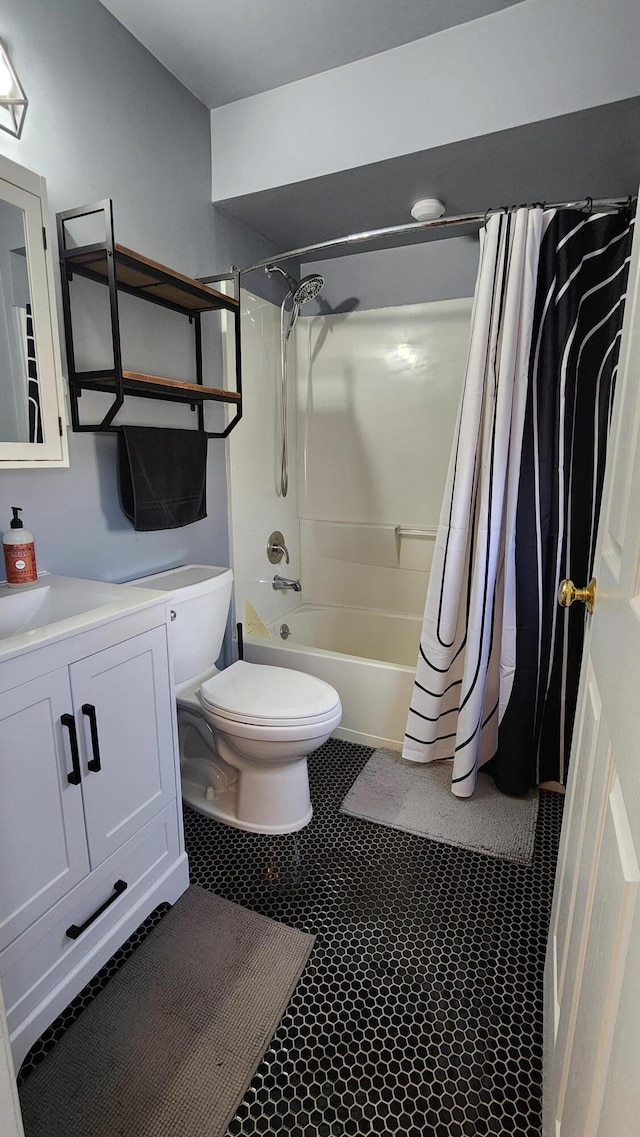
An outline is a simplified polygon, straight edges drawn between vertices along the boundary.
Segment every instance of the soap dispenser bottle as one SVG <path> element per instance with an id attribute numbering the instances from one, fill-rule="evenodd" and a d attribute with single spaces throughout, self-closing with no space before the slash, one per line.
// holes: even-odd
<path id="1" fill-rule="evenodd" d="M 3 536 L 3 545 L 7 582 L 10 587 L 16 587 L 35 582 L 37 578 L 34 538 L 32 533 L 25 529 L 19 515 L 23 510 L 19 507 L 12 507 L 13 515 L 10 528 Z"/>

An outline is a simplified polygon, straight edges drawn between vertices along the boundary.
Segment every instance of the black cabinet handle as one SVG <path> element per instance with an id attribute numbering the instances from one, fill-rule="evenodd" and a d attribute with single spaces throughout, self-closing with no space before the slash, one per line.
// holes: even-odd
<path id="1" fill-rule="evenodd" d="M 95 920 L 127 889 L 128 884 L 121 879 L 116 881 L 113 887 L 113 895 L 108 898 L 82 925 L 71 925 L 66 931 L 66 936 L 70 939 L 75 940 L 86 931 Z"/>
<path id="2" fill-rule="evenodd" d="M 61 717 L 61 724 L 68 729 L 72 762 L 72 772 L 67 774 L 68 782 L 73 785 L 79 785 L 81 781 L 80 764 L 80 760 L 75 719 L 72 714 L 63 714 Z"/>
<path id="3" fill-rule="evenodd" d="M 88 769 L 93 772 L 99 772 L 101 768 L 100 752 L 99 745 L 98 730 L 95 706 L 87 703 L 82 705 L 82 713 L 88 717 L 90 725 L 90 729 L 93 758 L 87 762 Z"/>

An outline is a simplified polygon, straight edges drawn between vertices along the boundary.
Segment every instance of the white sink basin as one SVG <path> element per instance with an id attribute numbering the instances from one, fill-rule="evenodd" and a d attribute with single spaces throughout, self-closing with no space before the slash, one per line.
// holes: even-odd
<path id="1" fill-rule="evenodd" d="M 45 573 L 40 576 L 37 582 L 17 588 L 10 588 L 5 584 L 0 584 L 0 660 L 45 642 L 64 637 L 160 600 L 167 602 L 167 594 L 159 591 L 145 593 L 128 585 L 122 585 L 50 575 Z"/>
<path id="2" fill-rule="evenodd" d="M 50 587 L 46 586 L 39 589 L 24 591 L 7 591 L 0 602 L 0 638 L 5 638 L 33 628 L 46 621 L 44 613 L 50 594 Z"/>
<path id="3" fill-rule="evenodd" d="M 109 603 L 118 598 L 121 586 L 57 577 L 54 584 L 48 583 L 49 578 L 45 577 L 31 586 L 24 586 L 20 589 L 2 589 L 0 596 L 0 639 L 30 631 L 80 615 Z"/>

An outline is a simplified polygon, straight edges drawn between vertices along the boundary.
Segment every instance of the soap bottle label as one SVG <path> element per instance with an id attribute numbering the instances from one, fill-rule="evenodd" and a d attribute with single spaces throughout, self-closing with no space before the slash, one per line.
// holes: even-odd
<path id="1" fill-rule="evenodd" d="M 4 545 L 4 551 L 7 583 L 12 584 L 28 583 L 37 581 L 37 575 L 34 542 L 24 544 Z"/>

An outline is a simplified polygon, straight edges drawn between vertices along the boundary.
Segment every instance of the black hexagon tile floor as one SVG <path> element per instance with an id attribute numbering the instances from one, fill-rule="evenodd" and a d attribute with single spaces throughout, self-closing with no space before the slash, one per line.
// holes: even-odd
<path id="1" fill-rule="evenodd" d="M 185 832 L 193 882 L 249 908 L 317 935 L 314 951 L 283 1018 L 228 1131 L 228 1136 L 348 1137 L 352 1135 L 396 1134 L 405 1137 L 483 1137 L 494 1135 L 541 1136 L 541 1044 L 543 968 L 562 806 L 562 796 L 542 791 L 534 861 L 526 868 L 373 824 L 339 812 L 339 805 L 372 751 L 332 739 L 309 762 L 314 819 L 298 834 L 270 837 L 237 831 L 185 810 Z M 20 1073 L 24 1078 L 160 918 L 155 912 L 34 1046 Z"/>

